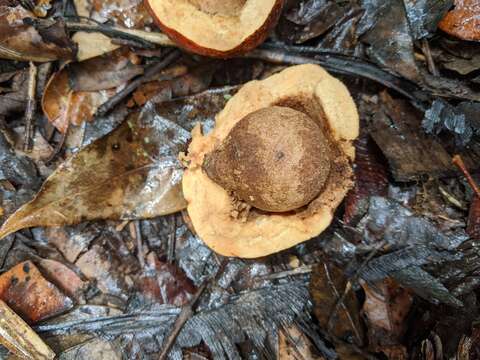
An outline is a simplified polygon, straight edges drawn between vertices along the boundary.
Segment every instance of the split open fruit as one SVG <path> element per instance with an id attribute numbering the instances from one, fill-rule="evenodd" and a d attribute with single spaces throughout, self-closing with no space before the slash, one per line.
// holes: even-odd
<path id="1" fill-rule="evenodd" d="M 196 232 L 209 247 L 222 255 L 250 258 L 264 256 L 290 247 L 316 236 L 326 229 L 332 220 L 334 212 L 352 185 L 353 172 L 351 167 L 355 151 L 352 143 L 359 133 L 359 120 L 356 107 L 346 87 L 319 66 L 309 64 L 290 67 L 262 81 L 252 81 L 244 85 L 216 117 L 216 127 L 205 137 L 198 126 L 192 131 L 192 139 L 185 161 L 187 167 L 183 179 L 183 192 L 188 204 L 188 213 Z"/>
<path id="2" fill-rule="evenodd" d="M 162 30 L 166 34 L 181 47 L 192 52 L 207 56 L 220 57 L 229 57 L 245 53 L 259 45 L 268 36 L 269 30 L 273 28 L 278 20 L 284 0 L 144 0 L 152 16 Z"/>

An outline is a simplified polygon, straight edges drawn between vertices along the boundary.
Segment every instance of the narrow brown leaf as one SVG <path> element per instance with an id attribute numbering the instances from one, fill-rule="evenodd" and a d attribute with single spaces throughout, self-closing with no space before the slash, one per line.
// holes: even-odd
<path id="1" fill-rule="evenodd" d="M 24 227 L 41 226 L 59 226 L 97 219 L 125 219 L 148 218 L 171 213 L 181 210 L 186 206 L 181 189 L 182 168 L 177 158 L 179 152 L 184 151 L 190 136 L 189 132 L 169 120 L 157 115 L 153 107 L 146 105 L 141 113 L 134 113 L 115 131 L 87 146 L 60 166 L 45 182 L 37 195 L 33 200 L 22 207 L 7 220 L 0 229 L 0 239 Z"/>
<path id="2" fill-rule="evenodd" d="M 16 314 L 0 299 L 0 319 L 2 320 L 0 323 L 0 343 L 15 355 L 21 358 L 44 360 L 54 359 L 56 355 L 28 325 Z"/>

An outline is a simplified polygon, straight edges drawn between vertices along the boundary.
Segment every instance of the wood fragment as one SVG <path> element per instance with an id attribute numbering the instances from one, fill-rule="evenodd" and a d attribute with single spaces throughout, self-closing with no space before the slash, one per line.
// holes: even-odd
<path id="1" fill-rule="evenodd" d="M 35 360 L 47 360 L 54 359 L 56 355 L 28 325 L 14 312 L 10 309 L 6 303 L 0 300 L 0 343 L 4 346 L 17 357 Z"/>
<path id="2" fill-rule="evenodd" d="M 428 68 L 431 74 L 435 76 L 439 76 L 439 73 L 437 69 L 432 56 L 430 47 L 427 39 L 423 39 L 422 42 L 422 49 L 423 53 L 424 53 Z"/>
<path id="3" fill-rule="evenodd" d="M 25 112 L 25 128 L 24 151 L 29 153 L 33 147 L 33 143 L 34 133 L 35 129 L 34 118 L 36 107 L 36 97 L 37 75 L 37 68 L 32 61 L 30 62 L 29 73 L 27 100 L 27 104 Z"/>

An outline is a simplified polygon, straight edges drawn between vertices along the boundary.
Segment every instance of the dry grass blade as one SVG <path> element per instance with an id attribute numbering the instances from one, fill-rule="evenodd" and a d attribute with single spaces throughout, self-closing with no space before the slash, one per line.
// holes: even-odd
<path id="1" fill-rule="evenodd" d="M 0 343 L 15 355 L 21 358 L 40 360 L 54 359 L 56 355 L 26 323 L 16 314 L 0 299 Z"/>

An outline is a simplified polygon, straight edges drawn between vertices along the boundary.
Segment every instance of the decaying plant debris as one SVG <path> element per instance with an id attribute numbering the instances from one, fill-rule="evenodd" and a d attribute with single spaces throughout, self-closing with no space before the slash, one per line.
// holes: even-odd
<path id="1" fill-rule="evenodd" d="M 260 0 L 196 1 L 0 0 L 0 311 L 0 358 L 10 359 L 386 359 L 480 359 L 480 247 L 480 38 L 478 28 L 480 9 L 477 1 L 393 0 L 271 0 L 263 2 L 258 18 L 238 15 Z M 199 213 L 192 211 L 192 187 L 181 192 L 190 172 L 214 171 L 206 164 L 192 161 L 200 139 L 217 134 L 225 113 L 251 114 L 260 103 L 304 112 L 298 104 L 269 101 L 268 84 L 305 98 L 306 84 L 317 81 L 315 73 L 322 68 L 346 86 L 355 104 L 321 108 L 345 122 L 347 109 L 359 114 L 359 132 L 338 138 L 349 154 L 343 174 L 350 190 L 331 206 L 320 232 L 293 238 L 260 246 L 239 246 L 228 225 L 244 226 L 251 215 L 268 218 L 269 210 L 234 193 L 241 191 L 226 180 L 239 179 L 216 168 L 209 186 L 225 186 L 237 211 L 222 229 L 225 235 L 207 239 L 209 226 L 199 227 Z M 199 37 L 191 32 L 192 26 L 213 31 L 221 30 L 222 16 L 228 17 L 228 40 L 214 33 Z M 207 214 L 219 204 L 212 200 L 201 212 L 203 225 L 216 218 Z M 338 100 L 338 88 L 324 86 L 325 98 Z M 195 9 L 194 17 L 180 13 L 183 8 Z M 292 213 L 272 212 L 287 219 Z M 184 4 L 165 10 L 164 4 Z M 301 68 L 296 78 L 285 76 Z M 302 204 L 286 210 L 300 212 Z M 262 240 L 275 238 L 270 231 Z"/>

